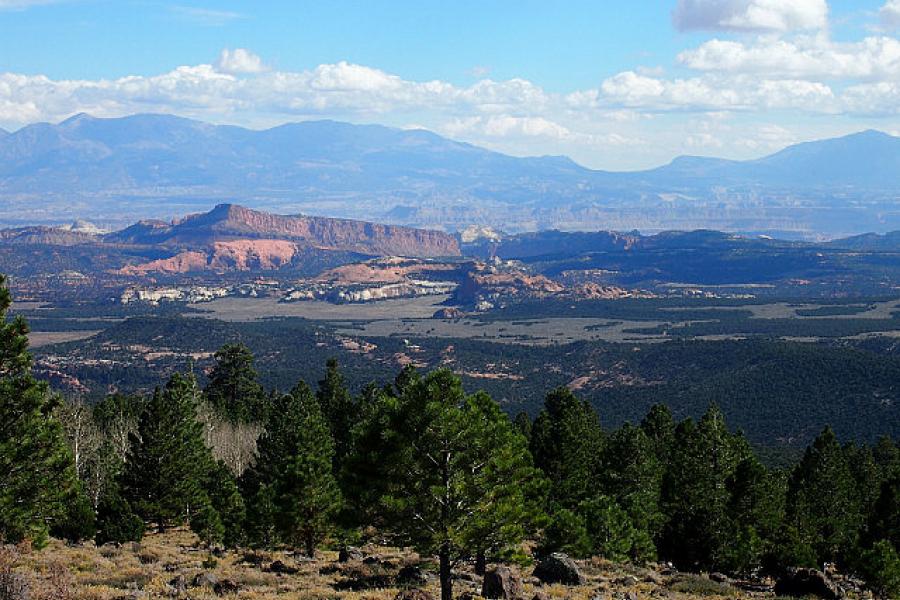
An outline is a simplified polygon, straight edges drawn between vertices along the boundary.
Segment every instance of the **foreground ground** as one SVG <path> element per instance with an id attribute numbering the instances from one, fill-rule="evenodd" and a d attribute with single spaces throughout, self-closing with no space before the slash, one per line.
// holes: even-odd
<path id="1" fill-rule="evenodd" d="M 197 547 L 195 538 L 185 530 L 147 536 L 142 543 L 97 548 L 92 544 L 71 547 L 55 540 L 44 551 L 6 550 L 0 558 L 0 574 L 14 562 L 12 570 L 30 580 L 31 600 L 66 600 L 70 599 L 115 600 L 176 597 L 202 600 L 224 597 L 264 600 L 270 598 L 301 599 L 392 600 L 398 594 L 397 575 L 404 566 L 419 565 L 424 578 L 414 586 L 427 590 L 435 599 L 440 597 L 434 565 L 412 553 L 374 547 L 363 547 L 364 555 L 348 562 L 338 562 L 338 552 L 322 551 L 314 561 L 284 552 L 250 554 L 226 552 L 214 557 Z M 577 600 L 665 598 L 673 600 L 695 598 L 772 598 L 772 592 L 752 592 L 702 576 L 677 573 L 664 567 L 644 568 L 613 564 L 597 559 L 579 563 L 587 581 L 583 586 L 542 585 L 532 577 L 530 567 L 518 569 L 524 581 L 523 600 L 529 600 L 541 591 L 547 600 Z M 481 579 L 467 566 L 456 572 L 454 590 L 456 598 L 477 598 L 481 590 Z"/>

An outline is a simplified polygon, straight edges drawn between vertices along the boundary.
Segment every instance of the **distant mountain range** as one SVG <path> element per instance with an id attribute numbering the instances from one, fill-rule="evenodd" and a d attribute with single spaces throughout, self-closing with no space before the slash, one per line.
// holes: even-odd
<path id="1" fill-rule="evenodd" d="M 58 124 L 34 124 L 12 133 L 0 132 L 0 224 L 59 223 L 83 217 L 111 227 L 146 218 L 206 210 L 217 203 L 237 201 L 246 206 L 283 213 L 326 215 L 455 230 L 475 223 L 512 232 L 544 229 L 646 231 L 701 228 L 764 233 L 797 238 L 829 237 L 900 229 L 900 138 L 874 131 L 796 145 L 758 160 L 740 161 L 681 156 L 664 167 L 640 172 L 618 173 L 589 170 L 564 157 L 517 158 L 444 138 L 431 132 L 324 121 L 301 122 L 259 131 L 230 126 L 218 126 L 172 116 L 144 114 L 105 120 L 81 114 Z"/>
<path id="2" fill-rule="evenodd" d="M 453 235 L 439 231 L 334 218 L 275 214 L 224 203 L 207 212 L 193 214 L 170 221 L 144 220 L 114 232 L 100 233 L 84 222 L 60 227 L 36 226 L 0 229 L 0 266 L 30 293 L 46 288 L 67 293 L 73 278 L 102 296 L 125 285 L 188 282 L 197 279 L 218 284 L 230 281 L 263 279 L 293 282 L 322 275 L 322 271 L 350 263 L 350 271 L 369 281 L 372 272 L 396 274 L 398 264 L 424 262 L 443 276 L 475 258 L 486 262 L 483 280 L 497 285 L 517 282 L 546 290 L 573 290 L 592 285 L 596 293 L 635 288 L 667 293 L 670 285 L 747 286 L 755 293 L 779 293 L 786 297 L 842 295 L 892 296 L 900 286 L 900 232 L 864 235 L 818 243 L 706 230 L 662 232 L 652 235 L 606 231 L 586 232 L 541 231 L 509 235 L 483 230 L 480 237 Z M 359 263 L 371 257 L 395 257 L 383 263 Z M 527 268 L 503 260 L 521 261 Z"/>

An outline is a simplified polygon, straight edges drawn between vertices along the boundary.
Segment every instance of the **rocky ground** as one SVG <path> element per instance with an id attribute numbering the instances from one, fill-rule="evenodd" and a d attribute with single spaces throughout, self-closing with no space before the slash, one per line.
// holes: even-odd
<path id="1" fill-rule="evenodd" d="M 55 540 L 42 552 L 23 547 L 0 547 L 0 600 L 140 600 L 152 598 L 173 598 L 208 600 L 224 597 L 249 599 L 428 600 L 441 597 L 434 562 L 408 551 L 369 546 L 342 552 L 324 550 L 313 560 L 286 552 L 211 553 L 198 547 L 195 537 L 185 530 L 147 536 L 141 544 L 70 546 Z M 613 564 L 600 559 L 567 563 L 566 558 L 542 567 L 489 567 L 485 577 L 476 575 L 470 565 L 455 571 L 454 594 L 457 599 L 477 600 L 484 595 L 505 600 L 619 600 L 715 598 L 775 598 L 771 585 L 731 581 L 717 575 L 683 574 L 661 564 L 647 568 Z"/>

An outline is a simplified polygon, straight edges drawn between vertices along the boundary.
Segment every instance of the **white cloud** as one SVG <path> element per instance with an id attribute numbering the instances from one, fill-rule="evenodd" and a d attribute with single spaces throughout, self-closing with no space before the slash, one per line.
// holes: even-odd
<path id="1" fill-rule="evenodd" d="M 805 78 L 830 80 L 839 79 L 866 79 L 870 80 L 891 79 L 900 76 L 900 40 L 888 36 L 868 37 L 858 42 L 846 43 L 835 43 L 823 35 L 811 36 L 802 36 L 792 40 L 774 39 L 762 37 L 750 43 L 727 40 L 713 39 L 696 48 L 682 52 L 676 58 L 681 64 L 691 69 L 703 71 L 716 71 L 737 74 L 756 73 L 771 77 Z"/>
<path id="2" fill-rule="evenodd" d="M 261 73 L 267 69 L 259 56 L 243 48 L 232 49 L 223 49 L 215 66 L 221 73 L 238 74 L 242 74 Z"/>
<path id="3" fill-rule="evenodd" d="M 837 110 L 834 93 L 828 85 L 817 82 L 801 80 L 773 80 L 748 77 L 719 78 L 712 76 L 704 76 L 671 80 L 642 76 L 630 70 L 607 79 L 601 85 L 598 97 L 603 102 L 632 108 L 668 111 L 674 110 L 711 111 L 731 110 L 746 111 L 757 109 L 797 109 L 816 112 L 833 112 Z"/>
<path id="4" fill-rule="evenodd" d="M 889 30 L 891 29 L 900 28 L 900 0 L 887 0 L 886 2 L 879 11 L 879 16 L 881 23 L 884 28 Z"/>
<path id="5" fill-rule="evenodd" d="M 506 115 L 496 115 L 498 116 L 458 118 L 443 125 L 442 130 L 452 136 L 476 134 L 489 137 L 500 138 L 513 136 L 542 137 L 560 140 L 574 137 L 573 133 L 566 127 L 542 117 L 518 117 Z"/>
<path id="6" fill-rule="evenodd" d="M 102 117 L 148 111 L 169 112 L 202 118 L 242 123 L 320 116 L 369 119 L 384 114 L 399 122 L 454 122 L 476 124 L 482 134 L 570 139 L 592 123 L 638 123 L 658 113 L 677 111 L 733 111 L 794 110 L 806 113 L 898 114 L 897 79 L 889 61 L 859 59 L 853 64 L 849 51 L 837 64 L 845 65 L 845 75 L 859 75 L 859 83 L 837 88 L 811 76 L 825 67 L 801 52 L 792 50 L 795 59 L 778 61 L 756 53 L 755 47 L 709 47 L 682 60 L 686 66 L 707 71 L 683 78 L 667 78 L 626 71 L 605 79 L 598 88 L 580 90 L 564 95 L 549 93 L 528 80 L 514 79 L 504 81 L 482 80 L 464 88 L 442 81 L 414 82 L 376 68 L 344 62 L 320 65 L 307 71 L 266 71 L 261 59 L 245 49 L 225 50 L 215 65 L 184 66 L 163 74 L 95 80 L 54 80 L 43 76 L 0 73 L 0 125 L 16 126 L 37 120 L 59 120 L 82 110 Z M 862 57 L 885 55 L 866 50 Z"/>
<path id="7" fill-rule="evenodd" d="M 825 0 L 679 0 L 673 14 L 673 21 L 676 27 L 682 31 L 693 30 L 762 31 L 782 32 L 807 29 L 820 29 L 825 27 L 827 23 L 828 8 Z"/>
<path id="8" fill-rule="evenodd" d="M 35 121 L 59 121 L 81 111 L 105 118 L 143 112 L 169 113 L 211 121 L 258 127 L 311 118 L 325 118 L 425 127 L 455 138 L 515 154 L 568 154 L 585 163 L 608 168 L 648 166 L 670 160 L 672 153 L 708 150 L 717 154 L 743 155 L 772 150 L 783 142 L 804 139 L 800 133 L 761 128 L 770 122 L 769 114 L 792 120 L 801 115 L 827 114 L 847 125 L 856 116 L 880 118 L 884 128 L 896 127 L 900 113 L 900 80 L 890 59 L 896 40 L 875 37 L 852 44 L 834 44 L 818 36 L 787 41 L 709 42 L 679 57 L 686 75 L 675 78 L 657 70 L 628 70 L 609 77 L 593 88 L 576 90 L 566 94 L 552 93 L 525 79 L 498 81 L 484 79 L 465 86 L 438 80 L 416 81 L 366 65 L 338 62 L 295 72 L 268 69 L 261 58 L 246 49 L 225 49 L 213 64 L 187 65 L 156 75 L 136 75 L 114 79 L 57 80 L 41 75 L 0 73 L 0 126 L 10 130 Z M 628 153 L 609 150 L 627 147 Z"/>

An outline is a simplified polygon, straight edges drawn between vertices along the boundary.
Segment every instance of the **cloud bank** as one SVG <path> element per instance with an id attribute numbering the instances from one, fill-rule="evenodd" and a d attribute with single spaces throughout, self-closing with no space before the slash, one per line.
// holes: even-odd
<path id="1" fill-rule="evenodd" d="M 259 128 L 293 120 L 328 118 L 429 129 L 467 141 L 516 154 L 566 153 L 592 166 L 636 168 L 657 163 L 681 152 L 712 152 L 740 157 L 775 149 L 798 138 L 825 137 L 867 127 L 900 130 L 900 40 L 890 32 L 900 24 L 900 0 L 886 0 L 866 35 L 853 41 L 835 41 L 829 34 L 827 3 L 823 0 L 679 0 L 671 16 L 677 29 L 714 31 L 711 38 L 677 53 L 671 65 L 638 67 L 598 77 L 595 85 L 562 93 L 548 90 L 528 79 L 492 80 L 488 67 L 475 67 L 467 74 L 478 79 L 468 84 L 438 80 L 412 80 L 373 66 L 342 61 L 322 64 L 303 70 L 278 70 L 267 65 L 263 58 L 246 48 L 226 48 L 210 63 L 181 66 L 165 73 L 90 80 L 65 80 L 30 74 L 0 72 L 0 127 L 11 130 L 36 121 L 60 121 L 80 111 L 107 118 L 140 112 L 160 112 Z M 181 14 L 212 25 L 241 14 Z M 0 0 L 0 9 L 39 3 L 32 0 Z"/>

